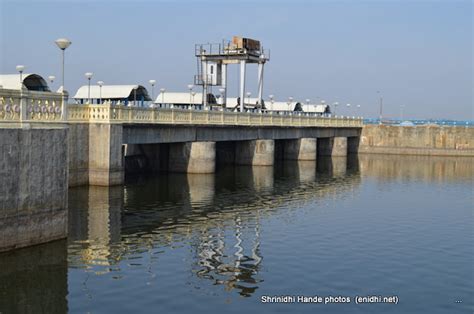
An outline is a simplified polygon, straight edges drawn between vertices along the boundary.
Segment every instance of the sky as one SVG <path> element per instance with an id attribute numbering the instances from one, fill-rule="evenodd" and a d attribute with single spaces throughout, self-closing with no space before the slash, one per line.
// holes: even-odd
<path id="1" fill-rule="evenodd" d="M 156 79 L 155 96 L 159 87 L 170 91 L 186 91 L 197 70 L 194 45 L 199 43 L 218 42 L 236 35 L 260 40 L 265 49 L 271 49 L 271 60 L 265 65 L 264 96 L 274 94 L 276 100 L 286 101 L 290 95 L 300 102 L 310 98 L 312 102 L 340 103 L 336 113 L 372 117 L 379 116 L 379 94 L 383 97 L 383 117 L 400 118 L 437 118 L 474 120 L 473 88 L 473 0 L 419 1 L 349 1 L 304 1 L 298 0 L 208 1 L 15 1 L 0 0 L 0 74 L 15 73 L 15 65 L 22 64 L 26 66 L 25 72 L 41 74 L 44 78 L 54 74 L 57 78 L 51 88 L 59 88 L 61 68 L 61 55 L 53 40 L 65 36 L 73 42 L 66 52 L 66 89 L 73 95 L 81 85 L 87 84 L 84 72 L 94 72 L 92 82 L 103 81 L 107 84 L 141 84 L 151 90 L 148 80 Z M 247 87 L 253 96 L 257 96 L 257 65 L 247 65 Z M 228 68 L 229 96 L 237 96 L 239 68 L 235 65 Z"/>

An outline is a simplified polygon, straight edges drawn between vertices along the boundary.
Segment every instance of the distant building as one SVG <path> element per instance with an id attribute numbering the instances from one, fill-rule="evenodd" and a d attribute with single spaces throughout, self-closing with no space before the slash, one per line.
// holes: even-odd
<path id="1" fill-rule="evenodd" d="M 188 109 L 190 105 L 195 109 L 202 109 L 203 99 L 203 93 L 195 93 L 194 95 L 189 92 L 169 92 L 165 91 L 159 93 L 154 102 L 155 107 L 164 108 L 175 108 Z M 208 102 L 209 106 L 216 106 L 217 104 L 216 98 L 213 94 L 209 93 L 208 96 Z"/>
<path id="2" fill-rule="evenodd" d="M 26 90 L 32 91 L 51 92 L 45 79 L 40 76 L 41 75 L 35 74 L 22 74 L 22 84 L 20 81 L 20 74 L 7 74 L 3 75 L 0 75 L 0 88 L 6 89 L 19 90 L 23 88 L 28 89 Z"/>
<path id="3" fill-rule="evenodd" d="M 90 96 L 91 104 L 98 104 L 103 103 L 106 101 L 110 102 L 114 105 L 137 106 L 145 106 L 145 103 L 152 100 L 148 94 L 146 88 L 140 85 L 102 85 L 104 86 L 94 85 L 90 86 L 90 95 L 89 94 L 89 85 L 85 85 L 80 87 L 73 98 L 79 103 L 82 104 L 88 103 Z"/>

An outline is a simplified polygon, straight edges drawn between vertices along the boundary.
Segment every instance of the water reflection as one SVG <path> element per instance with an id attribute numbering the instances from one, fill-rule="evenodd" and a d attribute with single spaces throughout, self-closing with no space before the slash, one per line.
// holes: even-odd
<path id="1" fill-rule="evenodd" d="M 67 301 L 66 297 L 68 293 L 67 280 L 67 248 L 65 240 L 40 245 L 0 254 L 0 313 L 37 313 L 41 312 L 54 313 L 66 313 L 68 309 Z"/>
<path id="2" fill-rule="evenodd" d="M 163 174 L 157 177 L 136 178 L 124 187 L 87 187 L 72 189 L 70 193 L 70 241 L 69 250 L 71 267 L 92 267 L 97 274 L 123 270 L 123 266 L 118 265 L 121 260 L 133 260 L 133 264 L 149 268 L 151 264 L 140 260 L 161 247 L 168 247 L 186 239 L 193 254 L 190 270 L 197 278 L 209 280 L 212 284 L 224 286 L 227 291 L 236 290 L 241 296 L 249 296 L 254 293 L 263 279 L 258 276 L 264 259 L 260 251 L 261 220 L 294 203 L 332 196 L 360 184 L 359 174 L 345 177 L 337 167 L 347 169 L 342 160 L 336 161 L 329 159 L 317 163 L 313 161 L 297 162 L 284 162 L 271 167 L 226 166 L 219 169 L 218 173 L 210 175 Z M 316 170 L 329 175 L 319 178 Z"/>
<path id="3" fill-rule="evenodd" d="M 426 156 L 408 156 L 386 155 L 360 155 L 359 158 L 360 169 L 363 176 L 376 177 L 387 181 L 400 180 L 415 180 L 431 182 L 459 181 L 460 182 L 474 179 L 474 158 L 468 157 L 448 157 Z"/>

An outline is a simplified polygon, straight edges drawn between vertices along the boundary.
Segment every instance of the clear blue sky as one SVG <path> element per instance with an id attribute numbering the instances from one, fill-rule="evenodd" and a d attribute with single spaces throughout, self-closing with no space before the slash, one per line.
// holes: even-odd
<path id="1" fill-rule="evenodd" d="M 58 80 L 53 87 L 57 89 L 60 75 L 60 53 L 53 41 L 59 37 L 68 37 L 73 43 L 67 51 L 66 70 L 66 87 L 73 95 L 79 86 L 85 84 L 84 72 L 90 71 L 94 73 L 93 81 L 102 80 L 109 84 L 141 84 L 148 87 L 148 79 L 157 79 L 157 88 L 165 87 L 168 91 L 185 91 L 196 71 L 194 43 L 216 42 L 238 35 L 259 39 L 265 47 L 271 49 L 271 61 L 266 64 L 264 94 L 275 94 L 277 99 L 286 100 L 289 95 L 301 100 L 308 98 L 361 106 L 361 115 L 378 116 L 378 101 L 376 91 L 380 90 L 384 97 L 386 116 L 396 117 L 400 116 L 400 105 L 404 105 L 405 117 L 474 119 L 473 88 L 473 2 L 452 0 L 440 1 L 191 1 L 12 1 L 0 0 L 0 73 L 14 73 L 16 64 L 25 64 L 28 72 L 57 76 Z M 238 67 L 229 68 L 230 94 L 237 95 Z M 248 66 L 248 85 L 252 94 L 256 95 L 256 66 Z"/>

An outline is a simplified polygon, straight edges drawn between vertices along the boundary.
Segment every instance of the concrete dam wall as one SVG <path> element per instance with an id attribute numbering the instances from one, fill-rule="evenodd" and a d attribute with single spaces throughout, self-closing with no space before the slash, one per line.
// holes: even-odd
<path id="1" fill-rule="evenodd" d="M 428 126 L 398 126 L 376 125 L 365 125 L 362 130 L 359 146 L 359 153 L 365 153 L 388 154 L 413 155 L 446 156 L 474 156 L 474 128 L 465 127 L 439 126 L 430 125 Z"/>
<path id="2" fill-rule="evenodd" d="M 67 164 L 68 156 L 67 139 L 68 129 L 64 127 L 32 128 L 0 128 L 0 251 L 23 247 L 67 237 L 67 211 L 68 169 Z"/>

